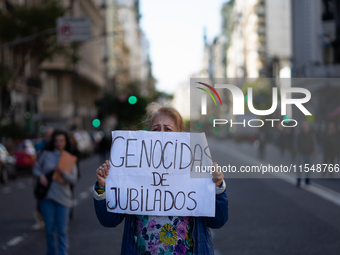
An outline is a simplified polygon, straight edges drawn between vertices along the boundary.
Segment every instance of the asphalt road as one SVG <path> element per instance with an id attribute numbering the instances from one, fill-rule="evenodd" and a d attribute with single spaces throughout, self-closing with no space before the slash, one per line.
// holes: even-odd
<path id="1" fill-rule="evenodd" d="M 303 186 L 299 189 L 295 185 L 294 179 L 290 177 L 286 179 L 278 178 L 263 179 L 255 178 L 238 179 L 226 178 L 229 203 L 229 220 L 223 228 L 216 230 L 212 230 L 215 254 L 298 254 L 339 254 L 340 246 L 340 196 L 337 189 L 340 185 L 340 179 L 330 180 L 313 181 L 310 186 Z M 22 176 L 5 186 L 0 186 L 0 229 L 0 254 L 35 254 L 44 254 L 46 246 L 44 233 L 43 229 L 38 229 L 33 214 L 35 207 L 35 201 L 32 193 L 34 180 L 28 176 Z M 113 229 L 103 228 L 97 221 L 93 207 L 92 186 L 95 180 L 94 171 L 100 163 L 99 156 L 94 156 L 80 162 L 81 178 L 75 189 L 76 205 L 74 209 L 74 218 L 70 224 L 70 254 L 78 255 L 95 254 L 119 254 L 123 230 L 123 224 Z M 214 160 L 221 165 L 231 164 L 238 167 L 260 161 L 256 157 L 256 150 L 251 144 L 236 144 L 230 141 L 218 140 L 208 140 Z M 269 148 L 264 163 L 273 162 L 288 162 L 273 148 Z"/>

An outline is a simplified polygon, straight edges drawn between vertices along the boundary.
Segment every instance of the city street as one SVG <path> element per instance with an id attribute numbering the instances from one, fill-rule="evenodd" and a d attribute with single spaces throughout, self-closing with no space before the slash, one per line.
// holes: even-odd
<path id="1" fill-rule="evenodd" d="M 339 194 L 330 190 L 332 186 L 339 186 L 339 179 L 333 180 L 323 180 L 317 184 L 312 180 L 310 187 L 297 188 L 293 179 L 230 179 L 226 178 L 229 203 L 229 222 L 221 229 L 212 231 L 214 246 L 216 254 L 338 254 L 340 247 L 340 239 Z M 19 176 L 17 179 L 0 188 L 1 210 L 0 226 L 1 224 L 0 243 L 1 254 L 44 254 L 46 243 L 43 229 L 38 229 L 33 214 L 35 207 L 35 201 L 33 195 L 33 179 L 28 176 Z M 97 221 L 93 207 L 92 186 L 95 180 L 94 170 L 101 163 L 97 155 L 80 162 L 81 178 L 75 190 L 75 199 L 74 218 L 70 225 L 70 254 L 119 254 L 123 230 L 123 224 L 114 229 L 105 229 Z M 257 161 L 255 148 L 251 144 L 245 143 L 237 144 L 228 140 L 209 140 L 213 160 L 222 165 L 230 164 L 238 167 L 242 165 L 250 165 Z M 273 162 L 281 160 L 275 147 L 269 147 L 266 155 L 268 159 L 265 163 Z M 326 199 L 324 190 L 329 191 L 334 195 L 332 201 Z M 318 192 L 323 188 L 323 192 Z"/>
<path id="2" fill-rule="evenodd" d="M 141 254 L 181 254 L 193 249 L 189 235 L 193 233 L 196 250 L 206 248 L 212 255 L 209 230 L 214 244 L 214 254 L 241 255 L 324 255 L 340 254 L 340 1 L 330 0 L 301 1 L 283 0 L 211 0 L 207 1 L 107 0 L 0 0 L 0 251 L 0 255 L 44 255 L 47 247 L 44 223 L 38 216 L 38 204 L 33 193 L 37 181 L 32 172 L 39 176 L 43 198 L 49 188 L 48 198 L 41 205 L 48 231 L 49 249 L 53 250 L 52 226 L 57 222 L 61 240 L 65 240 L 65 228 L 69 230 L 70 247 L 60 247 L 60 253 L 75 255 L 120 254 L 124 229 L 124 222 L 115 228 L 105 228 L 98 222 L 93 203 L 93 186 L 96 180 L 96 172 L 110 148 L 119 161 L 114 167 L 124 169 L 110 174 L 107 183 L 107 209 L 121 213 L 147 214 L 132 231 L 138 232 L 138 248 Z M 222 184 L 225 179 L 229 206 L 229 220 L 221 229 L 208 229 L 204 223 L 222 225 L 199 217 L 193 228 L 186 217 L 151 219 L 150 215 L 213 215 L 217 211 L 218 223 L 226 220 L 225 195 L 222 210 L 215 209 L 215 187 Z M 104 165 L 97 172 L 99 187 L 104 185 L 108 166 Z M 218 172 L 211 181 L 211 158 L 224 171 L 224 177 Z M 140 132 L 135 130 L 174 132 L 172 134 Z M 111 136 L 111 130 L 124 130 L 123 134 Z M 74 164 L 79 157 L 79 181 Z M 206 179 L 193 179 L 202 176 L 191 169 L 204 172 Z M 72 204 L 70 222 L 64 221 Z M 192 148 L 193 143 L 195 135 L 200 138 Z M 72 195 L 68 185 L 75 185 Z M 51 175 L 56 182 L 49 186 Z M 183 134 L 189 130 L 200 134 Z M 96 187 L 100 194 L 104 188 Z M 190 166 L 191 174 L 185 171 Z"/>

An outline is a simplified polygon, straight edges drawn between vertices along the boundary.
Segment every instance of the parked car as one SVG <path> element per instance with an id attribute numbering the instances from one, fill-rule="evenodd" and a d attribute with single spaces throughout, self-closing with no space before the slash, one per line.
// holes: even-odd
<path id="1" fill-rule="evenodd" d="M 106 134 L 102 131 L 93 131 L 91 134 L 93 146 L 94 147 L 94 151 L 97 153 L 101 152 L 100 151 L 99 145 L 101 141 L 105 135 Z"/>
<path id="2" fill-rule="evenodd" d="M 10 156 L 7 150 L 4 145 L 0 143 L 0 181 L 3 183 L 7 183 L 10 178 L 16 178 L 16 159 L 12 156 Z"/>
<path id="3" fill-rule="evenodd" d="M 11 154 L 15 155 L 16 161 L 16 166 L 17 170 L 25 170 L 32 171 L 33 168 L 36 161 L 37 157 L 36 151 L 33 144 L 31 140 L 27 139 L 26 140 L 16 141 L 14 141 L 11 147 L 10 152 Z"/>
<path id="4" fill-rule="evenodd" d="M 92 155 L 94 152 L 94 148 L 92 140 L 88 132 L 84 130 L 77 130 L 72 133 L 72 134 L 76 144 L 76 147 L 79 152 L 81 157 L 84 157 Z"/>

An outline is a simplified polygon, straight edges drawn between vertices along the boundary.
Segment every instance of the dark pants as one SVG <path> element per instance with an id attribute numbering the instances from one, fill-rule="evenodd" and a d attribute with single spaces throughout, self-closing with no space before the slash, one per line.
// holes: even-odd
<path id="1" fill-rule="evenodd" d="M 298 167 L 297 176 L 298 174 L 297 183 L 298 187 L 300 184 L 302 175 L 305 175 L 305 183 L 308 184 L 309 184 L 310 180 L 310 172 L 304 172 L 304 166 L 305 164 L 309 164 L 309 169 L 311 166 L 312 161 L 311 159 L 311 155 L 301 155 L 298 160 L 299 166 L 302 165 L 302 174 L 300 171 L 300 167 Z"/>

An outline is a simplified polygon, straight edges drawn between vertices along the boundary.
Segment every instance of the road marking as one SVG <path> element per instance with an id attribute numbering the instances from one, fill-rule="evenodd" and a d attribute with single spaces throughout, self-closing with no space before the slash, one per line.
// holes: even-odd
<path id="1" fill-rule="evenodd" d="M 5 194 L 11 193 L 12 191 L 13 190 L 9 187 L 6 187 L 2 189 L 2 192 Z"/>
<path id="2" fill-rule="evenodd" d="M 85 192 L 80 193 L 79 196 L 80 199 L 87 199 L 85 198 L 89 197 L 89 193 L 85 191 Z"/>
<path id="3" fill-rule="evenodd" d="M 20 182 L 18 184 L 17 182 L 17 186 L 16 184 L 17 189 L 24 189 L 26 186 L 24 183 Z"/>
<path id="4" fill-rule="evenodd" d="M 11 239 L 11 240 L 7 242 L 7 246 L 14 246 L 18 244 L 25 239 L 21 236 L 17 236 L 19 237 L 15 237 Z"/>
<path id="5" fill-rule="evenodd" d="M 305 190 L 316 195 L 337 205 L 340 206 L 340 193 L 337 192 L 329 189 L 323 186 L 313 183 L 312 183 L 308 185 L 301 185 L 300 188 Z M 236 151 L 234 147 L 232 149 L 219 143 L 217 143 L 219 147 L 223 147 L 223 151 L 232 156 L 236 158 L 242 162 L 246 162 L 252 165 L 260 165 L 264 162 L 262 162 L 243 153 L 240 153 L 240 151 Z M 266 173 L 273 176 L 293 185 L 296 185 L 296 178 L 294 178 L 290 175 L 289 174 L 281 173 L 277 172 L 279 173 Z"/>
<path id="6" fill-rule="evenodd" d="M 340 206 L 340 193 L 338 193 L 323 186 L 314 183 L 309 185 L 304 185 L 303 188 L 308 191 L 317 195 L 327 200 L 332 202 L 337 205 Z"/>
<path id="7" fill-rule="evenodd" d="M 37 223 L 33 225 L 32 226 L 33 231 L 34 230 L 38 230 L 44 228 L 40 225 L 42 224 Z"/>
<path id="8" fill-rule="evenodd" d="M 73 206 L 76 207 L 79 203 L 80 202 L 76 199 L 74 199 L 73 202 Z"/>
<path id="9" fill-rule="evenodd" d="M 210 228 L 211 237 L 214 238 L 215 236 L 215 231 L 211 229 Z"/>
<path id="10" fill-rule="evenodd" d="M 210 229 L 211 237 L 213 240 L 215 238 L 216 234 L 215 235 L 215 230 Z M 214 254 L 217 255 L 222 255 L 222 254 L 219 250 L 215 249 L 214 250 Z"/>
<path id="11" fill-rule="evenodd" d="M 222 253 L 218 250 L 214 249 L 214 254 L 217 255 L 222 255 Z"/>

